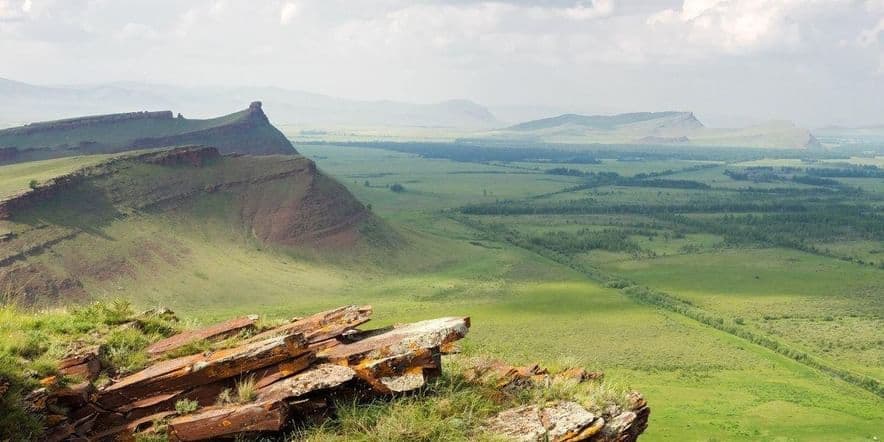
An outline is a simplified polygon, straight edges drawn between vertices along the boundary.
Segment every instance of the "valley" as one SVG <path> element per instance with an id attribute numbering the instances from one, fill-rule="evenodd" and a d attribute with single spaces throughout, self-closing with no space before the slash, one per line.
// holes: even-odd
<path id="1" fill-rule="evenodd" d="M 84 166 L 86 180 L 54 197 L 18 207 L 4 223 L 12 241 L 4 250 L 20 250 L 20 243 L 48 244 L 11 260 L 4 270 L 7 302 L 50 305 L 126 299 L 138 308 L 165 306 L 201 325 L 258 311 L 270 318 L 283 318 L 347 304 L 373 304 L 377 326 L 450 314 L 471 315 L 474 326 L 464 343 L 464 355 L 491 355 L 518 364 L 539 361 L 552 368 L 580 366 L 605 372 L 605 386 L 642 392 L 654 408 L 645 440 L 756 439 L 825 440 L 828 434 L 858 441 L 879 434 L 882 346 L 881 224 L 875 217 L 884 196 L 876 191 L 875 177 L 857 177 L 868 158 L 835 158 L 831 153 L 809 162 L 750 152 L 664 150 L 643 156 L 634 150 L 620 152 L 546 150 L 548 159 L 497 147 L 460 147 L 444 150 L 394 144 L 296 144 L 298 155 L 226 156 L 204 147 L 84 156 L 0 166 L 12 198 L 51 185 L 52 179 Z M 848 175 L 814 183 L 803 176 Z M 30 177 L 40 177 L 37 189 L 28 189 Z"/>

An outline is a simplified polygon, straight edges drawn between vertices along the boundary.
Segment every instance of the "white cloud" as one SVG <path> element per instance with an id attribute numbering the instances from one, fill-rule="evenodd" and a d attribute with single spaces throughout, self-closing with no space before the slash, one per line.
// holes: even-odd
<path id="1" fill-rule="evenodd" d="M 151 27 L 143 24 L 130 22 L 125 24 L 118 34 L 118 38 L 128 40 L 133 40 L 144 39 L 151 40 L 160 38 L 159 33 Z"/>
<path id="2" fill-rule="evenodd" d="M 881 17 L 875 26 L 861 32 L 857 40 L 858 44 L 863 47 L 869 47 L 878 44 L 882 37 L 884 37 L 884 17 Z"/>
<path id="3" fill-rule="evenodd" d="M 289 24 L 299 13 L 299 7 L 296 3 L 292 2 L 287 2 L 280 8 L 280 24 L 285 25 Z"/>
<path id="4" fill-rule="evenodd" d="M 16 59 L 3 76 L 41 83 L 91 82 L 128 79 L 188 83 L 255 83 L 302 89 L 349 97 L 428 101 L 462 96 L 486 102 L 615 103 L 621 111 L 665 107 L 691 108 L 701 112 L 694 103 L 726 109 L 780 106 L 782 116 L 824 114 L 838 105 L 842 115 L 880 115 L 880 105 L 872 99 L 884 92 L 881 28 L 884 0 L 543 0 L 268 0 L 152 0 L 148 2 L 122 2 L 111 0 L 34 0 L 26 13 L 26 0 L 0 0 L 0 59 Z M 59 63 L 72 67 L 62 72 L 55 68 Z"/>
<path id="5" fill-rule="evenodd" d="M 0 0 L 0 22 L 7 21 L 18 21 L 24 19 L 31 9 L 32 5 L 30 0 L 19 1 L 17 0 Z"/>
<path id="6" fill-rule="evenodd" d="M 576 20 L 590 20 L 610 16 L 614 10 L 614 2 L 611 0 L 592 0 L 591 5 L 586 7 L 584 3 L 579 3 L 572 7 L 564 8 L 562 12 L 565 17 Z"/>
<path id="7" fill-rule="evenodd" d="M 825 3 L 838 4 L 839 0 L 685 0 L 680 10 L 668 9 L 653 14 L 647 19 L 646 23 L 660 32 L 669 32 L 683 44 L 689 45 L 696 49 L 702 49 L 728 53 L 743 53 L 763 49 L 795 47 L 802 42 L 801 23 L 797 17 L 814 12 L 817 6 Z"/>

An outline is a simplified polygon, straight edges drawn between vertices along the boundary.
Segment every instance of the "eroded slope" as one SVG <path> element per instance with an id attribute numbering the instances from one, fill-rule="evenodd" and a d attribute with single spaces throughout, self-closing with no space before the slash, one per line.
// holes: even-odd
<path id="1" fill-rule="evenodd" d="M 351 247 L 361 240 L 359 226 L 371 218 L 370 213 L 343 186 L 319 172 L 313 162 L 301 156 L 283 155 L 261 156 L 221 155 L 215 147 L 191 146 L 121 157 L 62 176 L 32 190 L 0 201 L 0 234 L 0 287 L 5 298 L 26 303 L 39 303 L 87 297 L 82 280 L 112 281 L 122 277 L 136 277 L 144 268 L 162 270 L 156 264 L 186 267 L 186 251 L 174 238 L 139 234 L 137 221 L 121 237 L 108 234 L 107 226 L 166 214 L 191 213 L 189 229 L 201 231 L 201 223 L 222 225 L 262 244 L 284 247 Z"/>

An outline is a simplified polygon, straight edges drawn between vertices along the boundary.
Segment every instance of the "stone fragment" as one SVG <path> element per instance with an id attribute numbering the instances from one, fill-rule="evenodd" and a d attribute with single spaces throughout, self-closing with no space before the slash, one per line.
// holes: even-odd
<path id="1" fill-rule="evenodd" d="M 541 408 L 537 406 L 524 406 L 504 411 L 493 417 L 487 422 L 487 427 L 490 432 L 506 437 L 511 440 L 529 442 L 572 442 L 592 440 L 591 438 L 603 430 L 605 420 L 594 415 L 575 402 L 560 401 Z"/>
<path id="2" fill-rule="evenodd" d="M 281 401 L 267 401 L 247 404 L 218 407 L 210 407 L 193 414 L 177 417 L 169 421 L 169 436 L 171 440 L 189 441 L 217 439 L 234 436 L 241 433 L 279 431 L 285 425 L 288 415 L 288 405 Z"/>
<path id="3" fill-rule="evenodd" d="M 228 337 L 240 331 L 254 326 L 258 318 L 257 314 L 233 319 L 199 329 L 186 331 L 159 341 L 147 347 L 146 351 L 150 357 L 157 357 L 161 355 L 190 344 L 206 340 L 217 339 Z"/>
<path id="4" fill-rule="evenodd" d="M 308 343 L 315 343 L 342 335 L 357 326 L 369 321 L 372 313 L 372 307 L 367 305 L 363 306 L 350 305 L 318 313 L 260 333 L 245 342 L 253 342 L 282 334 L 302 333 Z"/>
<path id="5" fill-rule="evenodd" d="M 469 330 L 470 322 L 468 317 L 447 317 L 430 320 L 422 321 L 402 326 L 380 334 L 352 343 L 339 345 L 319 353 L 318 357 L 355 366 L 365 359 L 381 359 L 399 355 L 406 355 L 420 349 L 438 349 L 443 345 L 463 338 Z"/>
<path id="6" fill-rule="evenodd" d="M 269 401 L 274 400 L 278 401 L 298 398 L 312 392 L 331 389 L 339 387 L 353 379 L 356 374 L 352 369 L 338 365 L 328 364 L 319 364 L 309 369 L 259 389 L 257 399 L 259 401 Z"/>
<path id="7" fill-rule="evenodd" d="M 427 377 L 438 375 L 441 369 L 441 347 L 464 337 L 468 331 L 470 323 L 468 317 L 449 317 L 418 322 L 394 328 L 351 343 L 341 344 L 318 353 L 318 357 L 332 363 L 352 368 L 360 378 L 372 386 L 375 391 L 386 394 L 409 391 L 422 387 Z"/>
<path id="8" fill-rule="evenodd" d="M 176 414 L 174 411 L 167 411 L 151 415 L 127 422 L 125 424 L 117 426 L 89 435 L 88 440 L 93 441 L 134 441 L 136 433 L 152 426 L 154 422 L 160 421 Z"/>
<path id="9" fill-rule="evenodd" d="M 212 353 L 187 356 L 167 361 L 163 361 L 125 378 L 100 391 L 98 395 L 98 404 L 104 408 L 112 409 L 153 396 L 207 384 L 239 375 L 299 356 L 307 351 L 303 335 L 299 334 L 288 334 L 259 341 L 233 348 L 221 350 Z"/>
<path id="10" fill-rule="evenodd" d="M 553 442 L 560 442 L 583 441 L 597 433 L 601 430 L 604 424 L 604 420 L 595 416 L 580 405 L 574 402 L 563 401 L 542 409 L 540 413 L 540 419 L 546 429 L 549 440 Z"/>
<path id="11" fill-rule="evenodd" d="M 604 377 L 604 373 L 589 371 L 583 368 L 577 367 L 572 367 L 554 374 L 553 377 L 557 379 L 572 380 L 579 382 L 583 382 L 591 380 L 597 380 Z"/>
<path id="12" fill-rule="evenodd" d="M 488 420 L 487 425 L 487 429 L 492 433 L 505 437 L 509 440 L 523 442 L 531 442 L 542 441 L 547 431 L 540 419 L 540 414 L 537 406 L 525 406 L 502 411 Z"/>

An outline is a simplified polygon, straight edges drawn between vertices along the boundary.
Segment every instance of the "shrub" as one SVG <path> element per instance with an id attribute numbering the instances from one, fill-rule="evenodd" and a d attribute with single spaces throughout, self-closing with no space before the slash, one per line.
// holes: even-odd
<path id="1" fill-rule="evenodd" d="M 390 186 L 390 190 L 397 193 L 401 193 L 405 191 L 405 187 L 399 183 L 395 183 Z"/>
<path id="2" fill-rule="evenodd" d="M 257 396 L 256 382 L 254 376 L 249 376 L 239 380 L 236 386 L 237 391 L 236 394 L 236 399 L 238 403 L 246 403 L 254 401 Z"/>
<path id="3" fill-rule="evenodd" d="M 175 404 L 175 409 L 177 413 L 183 415 L 192 413 L 200 407 L 197 401 L 185 399 L 180 399 Z"/>

